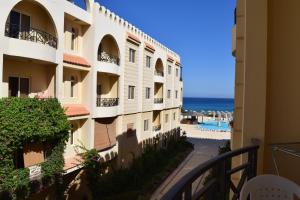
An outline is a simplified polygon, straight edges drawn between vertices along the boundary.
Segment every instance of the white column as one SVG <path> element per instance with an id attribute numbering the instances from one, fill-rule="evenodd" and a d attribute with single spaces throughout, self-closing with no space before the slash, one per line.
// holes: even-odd
<path id="1" fill-rule="evenodd" d="M 3 64 L 4 66 L 3 60 L 4 62 L 3 56 L 4 56 L 2 52 L 0 52 L 0 98 L 5 97 L 9 94 L 7 94 L 8 91 L 7 85 L 8 86 L 7 84 L 6 86 L 3 82 L 3 72 L 4 68 Z"/>
<path id="2" fill-rule="evenodd" d="M 56 68 L 55 77 L 56 75 L 55 84 L 55 95 L 57 99 L 61 100 L 63 97 L 63 64 L 61 63 L 57 65 Z"/>

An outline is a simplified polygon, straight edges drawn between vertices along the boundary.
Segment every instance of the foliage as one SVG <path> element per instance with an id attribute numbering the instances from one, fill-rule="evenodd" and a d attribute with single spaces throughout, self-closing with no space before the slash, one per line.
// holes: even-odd
<path id="1" fill-rule="evenodd" d="M 57 99 L 46 99 L 42 100 L 29 98 L 16 98 L 13 97 L 0 99 L 0 198 L 2 193 L 5 194 L 9 193 L 13 199 L 21 199 L 28 194 L 29 186 L 34 184 L 30 184 L 29 175 L 29 171 L 27 168 L 23 169 L 16 169 L 14 164 L 13 157 L 14 153 L 23 149 L 25 145 L 38 143 L 48 145 L 52 149 L 46 162 L 41 163 L 43 179 L 43 184 L 50 184 L 55 174 L 59 174 L 62 172 L 64 163 L 63 156 L 64 147 L 68 137 L 68 132 L 70 128 L 70 125 L 60 104 Z"/>
<path id="2" fill-rule="evenodd" d="M 166 143 L 166 147 L 162 148 L 157 148 L 155 145 L 146 147 L 141 155 L 133 160 L 132 165 L 128 168 L 122 168 L 117 170 L 113 170 L 108 173 L 102 173 L 107 166 L 100 166 L 100 170 L 98 165 L 96 168 L 97 174 L 91 174 L 94 176 L 88 176 L 88 182 L 90 182 L 90 188 L 95 199 L 102 197 L 101 199 L 133 199 L 143 199 L 153 191 L 180 163 L 193 148 L 192 144 L 186 141 L 186 136 L 181 136 L 183 137 L 169 139 Z M 94 156 L 85 156 L 85 162 L 87 167 L 87 171 L 92 170 L 90 166 L 94 167 L 96 165 L 90 165 L 96 161 L 89 159 Z M 88 155 L 94 155 L 95 149 L 84 153 Z"/>

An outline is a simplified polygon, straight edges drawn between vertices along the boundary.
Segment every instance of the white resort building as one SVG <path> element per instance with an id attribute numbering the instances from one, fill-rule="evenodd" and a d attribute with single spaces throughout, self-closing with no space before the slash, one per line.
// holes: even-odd
<path id="1" fill-rule="evenodd" d="M 166 47 L 111 11 L 91 0 L 85 0 L 86 6 L 85 10 L 66 0 L 2 0 L 0 8 L 0 97 L 37 97 L 42 98 L 55 97 L 61 102 L 72 125 L 72 129 L 65 153 L 65 171 L 70 172 L 77 169 L 75 147 L 82 144 L 88 149 L 97 149 L 100 155 L 109 160 L 118 154 L 118 160 L 125 165 L 132 157 L 132 152 L 138 152 L 144 141 L 159 134 L 171 131 L 179 126 L 180 112 L 182 104 L 182 96 L 183 84 L 181 76 L 182 72 L 179 55 Z M 28 167 L 43 162 L 43 149 L 37 150 L 36 146 L 33 152 L 29 147 L 24 154 L 24 166 Z"/>

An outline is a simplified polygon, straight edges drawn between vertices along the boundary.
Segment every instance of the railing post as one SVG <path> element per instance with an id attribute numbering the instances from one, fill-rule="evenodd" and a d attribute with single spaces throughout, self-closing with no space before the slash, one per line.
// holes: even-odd
<path id="1" fill-rule="evenodd" d="M 254 177 L 256 176 L 257 172 L 257 149 L 256 149 L 249 151 L 248 156 L 248 164 L 249 162 L 248 174 L 247 179 L 249 180 Z"/>
<path id="2" fill-rule="evenodd" d="M 215 199 L 221 200 L 225 200 L 228 198 L 228 194 L 230 186 L 230 180 L 228 174 L 227 176 L 227 171 L 231 170 L 230 169 L 230 165 L 229 167 L 228 163 L 226 159 L 222 161 L 221 162 L 217 168 L 217 179 L 219 183 L 218 184 L 217 191 L 213 191 L 216 193 L 214 195 Z"/>
<path id="3" fill-rule="evenodd" d="M 192 198 L 192 183 L 189 183 L 186 187 L 184 193 L 184 200 L 191 200 Z"/>

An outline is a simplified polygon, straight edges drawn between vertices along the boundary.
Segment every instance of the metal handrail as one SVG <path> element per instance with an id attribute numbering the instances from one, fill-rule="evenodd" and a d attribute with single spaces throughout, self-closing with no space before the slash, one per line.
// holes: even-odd
<path id="1" fill-rule="evenodd" d="M 104 51 L 102 51 L 102 53 L 101 51 L 99 55 L 98 53 L 98 61 L 106 62 L 109 63 L 113 63 L 117 65 L 121 64 L 120 63 L 120 59 L 118 57 L 108 53 Z"/>
<path id="2" fill-rule="evenodd" d="M 164 74 L 162 71 L 159 71 L 155 70 L 155 75 L 160 76 L 162 76 L 163 78 Z"/>
<path id="3" fill-rule="evenodd" d="M 154 98 L 154 103 L 157 104 L 162 104 L 163 102 L 163 98 Z"/>
<path id="4" fill-rule="evenodd" d="M 105 98 L 97 97 L 97 107 L 112 107 L 117 106 L 119 102 L 119 98 Z"/>
<path id="5" fill-rule="evenodd" d="M 157 126 L 153 126 L 153 131 L 160 131 L 161 129 L 161 125 L 155 125 Z"/>
<path id="6" fill-rule="evenodd" d="M 5 30 L 5 36 L 22 40 L 30 41 L 38 43 L 41 43 L 57 49 L 57 45 L 58 41 L 56 37 L 44 31 L 28 26 L 17 25 L 17 24 L 6 23 Z"/>
<path id="7" fill-rule="evenodd" d="M 193 182 L 200 177 L 210 170 L 217 169 L 216 175 L 212 179 L 212 184 L 208 187 L 204 185 L 205 190 L 203 190 L 199 193 L 196 194 L 198 198 L 210 192 L 209 196 L 220 195 L 219 197 L 213 197 L 212 199 L 221 199 L 225 200 L 227 195 L 231 189 L 234 195 L 232 199 L 238 199 L 241 187 L 246 179 L 250 179 L 256 176 L 257 160 L 257 152 L 259 147 L 258 145 L 254 145 L 225 153 L 215 157 L 198 166 L 191 171 L 177 182 L 162 198 L 162 200 L 171 200 L 175 199 L 177 200 L 182 199 L 182 195 L 184 194 L 184 199 L 188 200 L 196 198 L 192 193 L 191 187 Z M 228 162 L 232 160 L 232 158 L 247 153 L 248 155 L 248 161 L 247 163 L 232 169 Z M 244 170 L 241 180 L 242 182 L 238 184 L 240 186 L 235 187 L 231 180 L 231 175 L 242 170 Z"/>

